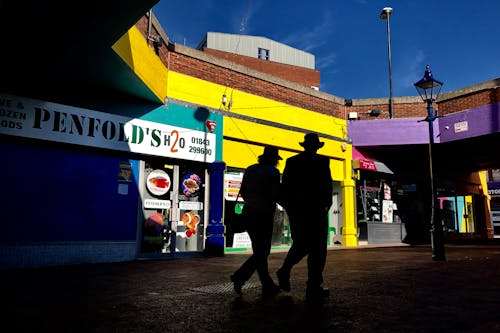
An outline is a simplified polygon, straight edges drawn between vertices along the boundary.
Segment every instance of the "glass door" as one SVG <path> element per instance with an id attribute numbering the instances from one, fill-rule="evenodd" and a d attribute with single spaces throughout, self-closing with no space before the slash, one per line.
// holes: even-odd
<path id="1" fill-rule="evenodd" d="M 176 233 L 175 252 L 190 251 L 202 251 L 204 247 L 205 233 L 206 225 L 205 221 L 209 212 L 205 213 L 205 209 L 208 205 L 204 198 L 208 197 L 205 195 L 208 176 L 206 169 L 203 164 L 197 163 L 183 163 L 178 166 L 179 184 L 177 196 L 176 209 L 178 209 L 179 215 L 177 226 L 173 225 L 172 230 Z"/>
<path id="2" fill-rule="evenodd" d="M 173 161 L 162 158 L 152 158 L 142 162 L 142 169 L 140 181 L 140 188 L 142 203 L 142 213 L 139 219 L 140 226 L 139 231 L 141 242 L 140 252 L 144 254 L 168 254 L 173 255 L 178 252 L 197 251 L 202 251 L 204 247 L 206 219 L 208 215 L 204 210 L 207 206 L 206 185 L 207 175 L 206 164 L 188 161 Z"/>

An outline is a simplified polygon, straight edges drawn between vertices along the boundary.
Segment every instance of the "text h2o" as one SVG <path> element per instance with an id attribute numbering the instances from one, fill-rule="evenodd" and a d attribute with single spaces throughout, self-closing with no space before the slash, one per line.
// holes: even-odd
<path id="1" fill-rule="evenodd" d="M 174 140 L 172 146 L 170 147 L 170 151 L 174 153 L 178 151 L 177 144 L 181 149 L 185 147 L 185 139 L 181 137 L 180 136 L 178 131 L 177 130 L 173 130 L 171 133 L 171 138 L 172 136 Z"/>

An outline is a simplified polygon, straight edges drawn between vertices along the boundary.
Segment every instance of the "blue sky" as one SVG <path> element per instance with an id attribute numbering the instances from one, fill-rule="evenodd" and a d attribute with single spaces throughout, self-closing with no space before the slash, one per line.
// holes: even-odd
<path id="1" fill-rule="evenodd" d="M 400 0 L 396 1 L 368 0 L 314 0 L 306 1 L 284 0 L 194 0 L 178 1 L 162 0 L 152 9 L 171 41 L 195 48 L 208 31 L 262 36 L 314 54 L 317 68 L 322 73 L 320 90 L 344 98 L 372 98 L 389 96 L 389 74 L 386 21 L 381 20 L 379 16 L 383 7 L 393 7 L 393 12 L 390 19 L 393 97 L 418 95 L 413 84 L 422 77 L 426 64 L 430 65 L 435 78 L 444 82 L 442 92 L 451 91 L 500 77 L 500 4 L 498 0 L 459 1 L 455 0 Z"/>

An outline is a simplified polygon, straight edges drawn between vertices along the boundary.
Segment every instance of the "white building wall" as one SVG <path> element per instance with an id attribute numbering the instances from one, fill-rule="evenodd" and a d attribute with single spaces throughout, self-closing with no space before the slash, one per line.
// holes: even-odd
<path id="1" fill-rule="evenodd" d="M 272 61 L 306 68 L 315 69 L 315 56 L 309 53 L 272 40 L 264 37 L 221 33 L 213 32 L 208 32 L 206 38 L 206 48 L 257 58 L 258 56 L 258 49 L 262 48 L 270 51 L 270 56 L 269 60 Z"/>

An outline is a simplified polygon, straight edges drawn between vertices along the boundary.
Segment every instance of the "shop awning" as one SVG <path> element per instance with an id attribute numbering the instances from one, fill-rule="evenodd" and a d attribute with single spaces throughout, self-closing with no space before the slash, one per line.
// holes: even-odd
<path id="1" fill-rule="evenodd" d="M 353 147 L 352 152 L 353 168 L 356 169 L 366 170 L 371 171 L 385 173 L 389 174 L 393 174 L 392 170 L 389 169 L 385 164 L 385 163 L 368 158 L 361 154 L 357 149 Z"/>

